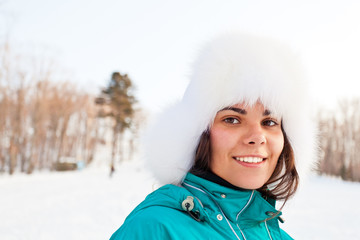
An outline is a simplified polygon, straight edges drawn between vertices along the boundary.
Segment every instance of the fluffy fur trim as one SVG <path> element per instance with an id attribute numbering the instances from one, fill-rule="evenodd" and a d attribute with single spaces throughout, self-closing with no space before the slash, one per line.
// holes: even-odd
<path id="1" fill-rule="evenodd" d="M 269 110 L 282 117 L 284 129 L 294 150 L 297 168 L 300 173 L 306 173 L 311 165 L 315 160 L 316 145 L 315 132 L 315 122 L 310 118 L 308 97 L 301 64 L 289 47 L 271 39 L 249 35 L 240 34 L 236 35 L 223 35 L 208 43 L 203 49 L 194 65 L 190 83 L 181 101 L 166 109 L 159 117 L 148 133 L 145 138 L 145 155 L 147 166 L 162 184 L 172 183 L 178 185 L 193 164 L 195 152 L 202 132 L 210 127 L 217 112 L 222 108 L 243 102 L 253 104 L 260 100 Z"/>

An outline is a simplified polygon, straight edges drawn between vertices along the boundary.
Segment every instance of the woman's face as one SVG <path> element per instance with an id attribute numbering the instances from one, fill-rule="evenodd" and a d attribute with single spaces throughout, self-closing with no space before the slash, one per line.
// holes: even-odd
<path id="1" fill-rule="evenodd" d="M 257 189 L 263 186 L 268 180 L 272 174 L 276 166 L 279 157 L 284 146 L 284 137 L 281 128 L 281 120 L 273 116 L 262 104 L 258 102 L 251 107 L 241 104 L 237 104 L 218 112 L 215 118 L 214 123 L 210 130 L 211 154 L 211 158 L 210 167 L 213 172 L 233 185 L 246 189 Z"/>

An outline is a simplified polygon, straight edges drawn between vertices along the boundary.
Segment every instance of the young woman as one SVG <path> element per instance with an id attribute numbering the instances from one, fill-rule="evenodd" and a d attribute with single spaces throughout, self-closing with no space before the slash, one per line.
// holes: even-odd
<path id="1" fill-rule="evenodd" d="M 293 239 L 279 228 L 279 223 L 283 222 L 280 211 L 275 208 L 275 200 L 287 201 L 296 191 L 299 179 L 298 170 L 304 173 L 314 159 L 316 147 L 314 125 L 309 116 L 309 104 L 300 64 L 289 48 L 273 40 L 262 37 L 240 34 L 221 36 L 206 45 L 195 64 L 190 83 L 181 101 L 164 112 L 152 128 L 145 141 L 147 164 L 157 178 L 164 186 L 150 194 L 126 219 L 124 223 L 112 236 L 112 240 L 127 239 Z"/>

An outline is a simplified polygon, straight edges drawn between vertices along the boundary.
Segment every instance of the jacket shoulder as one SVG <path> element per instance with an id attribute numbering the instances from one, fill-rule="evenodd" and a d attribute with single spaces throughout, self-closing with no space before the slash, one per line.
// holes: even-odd
<path id="1" fill-rule="evenodd" d="M 169 210 L 168 209 L 164 210 L 165 207 L 155 206 L 150 206 L 137 212 L 127 217 L 124 223 L 112 236 L 109 240 L 118 240 L 122 239 L 126 240 L 128 239 L 135 240 L 146 239 L 151 236 L 151 239 L 169 239 L 169 234 L 166 219 L 167 214 L 163 215 L 165 210 L 166 214 Z"/>
<path id="2" fill-rule="evenodd" d="M 141 239 L 146 239 L 150 237 L 153 239 L 178 239 L 173 237 L 181 234 L 181 226 L 193 223 L 193 221 L 186 212 L 182 211 L 181 206 L 181 200 L 190 193 L 186 189 L 172 185 L 165 185 L 147 196 L 147 198 L 134 209 L 125 220 L 123 224 L 112 236 L 109 240 L 130 239 L 134 240 Z M 179 221 L 182 224 L 179 226 Z"/>

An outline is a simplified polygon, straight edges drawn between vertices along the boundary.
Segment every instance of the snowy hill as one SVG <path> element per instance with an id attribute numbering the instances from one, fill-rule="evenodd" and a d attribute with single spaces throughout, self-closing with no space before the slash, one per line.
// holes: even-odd
<path id="1" fill-rule="evenodd" d="M 92 168 L 81 171 L 60 173 L 38 173 L 31 175 L 0 176 L 0 240 L 19 240 L 27 239 L 45 240 L 84 239 L 91 240 L 108 239 L 111 235 L 121 224 L 128 213 L 150 192 L 157 187 L 154 180 L 147 171 L 143 169 L 140 162 L 127 162 L 122 165 L 110 180 L 108 168 Z M 360 196 L 360 184 L 347 182 L 327 177 L 312 176 L 305 187 L 288 203 L 283 211 L 285 222 L 282 227 L 296 239 L 360 239 L 360 233 L 358 229 L 360 222 L 360 210 L 358 203 Z"/>

